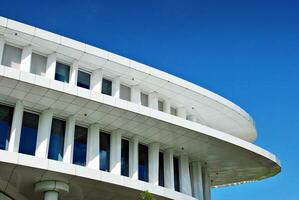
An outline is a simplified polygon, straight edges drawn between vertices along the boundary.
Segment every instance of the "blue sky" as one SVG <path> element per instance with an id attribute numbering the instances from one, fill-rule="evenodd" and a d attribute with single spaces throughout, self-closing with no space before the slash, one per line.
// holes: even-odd
<path id="1" fill-rule="evenodd" d="M 281 159 L 283 167 L 282 172 L 275 177 L 254 183 L 212 190 L 213 200 L 279 200 L 283 199 L 294 200 L 298 199 L 299 174 L 298 176 L 299 153 L 299 52 L 299 1 L 283 0 L 218 0 L 152 0 L 146 1 L 118 0 L 97 1 L 85 0 L 59 1 L 53 0 L 48 2 L 1 0 L 0 15 L 39 27 L 116 53 L 152 66 L 193 82 L 217 93 L 236 103 L 250 113 L 255 120 L 259 134 L 256 144 L 273 152 Z"/>

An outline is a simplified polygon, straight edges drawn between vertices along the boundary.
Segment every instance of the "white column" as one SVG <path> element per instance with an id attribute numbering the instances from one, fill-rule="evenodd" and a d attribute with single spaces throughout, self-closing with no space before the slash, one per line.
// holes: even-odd
<path id="1" fill-rule="evenodd" d="M 4 40 L 4 36 L 2 35 L 0 35 L 0 64 L 2 64 L 2 60 L 4 48 L 5 41 Z"/>
<path id="2" fill-rule="evenodd" d="M 136 85 L 132 87 L 131 90 L 131 100 L 132 102 L 137 104 L 140 105 L 141 105 L 141 96 L 140 87 L 137 85 Z"/>
<path id="3" fill-rule="evenodd" d="M 164 112 L 170 114 L 170 109 L 171 111 L 170 107 L 171 109 L 171 105 L 169 100 L 165 100 L 164 103 Z"/>
<path id="4" fill-rule="evenodd" d="M 174 190 L 175 189 L 174 184 L 174 171 L 173 154 L 173 150 L 171 149 L 167 149 L 164 153 L 164 184 L 166 188 Z"/>
<path id="5" fill-rule="evenodd" d="M 100 141 L 100 134 L 99 130 L 100 128 L 98 124 L 92 124 L 88 129 L 87 149 L 87 167 L 99 170 L 100 168 L 100 157 L 99 153 Z"/>
<path id="6" fill-rule="evenodd" d="M 48 152 L 49 143 L 50 139 L 51 129 L 53 113 L 54 112 L 50 109 L 43 111 L 39 118 L 38 130 L 36 146 L 35 156 L 42 158 L 47 158 Z"/>
<path id="7" fill-rule="evenodd" d="M 77 84 L 78 68 L 78 61 L 74 61 L 71 66 L 70 73 L 70 77 L 69 84 L 74 85 L 76 86 Z"/>
<path id="8" fill-rule="evenodd" d="M 138 180 L 138 147 L 139 141 L 137 137 L 135 135 L 129 142 L 129 176 L 134 179 Z"/>
<path id="9" fill-rule="evenodd" d="M 208 172 L 207 166 L 205 166 L 202 168 L 203 174 L 203 182 L 204 196 L 204 200 L 209 200 L 211 199 L 210 186 L 211 188 L 210 178 Z"/>
<path id="10" fill-rule="evenodd" d="M 200 200 L 204 200 L 203 191 L 203 182 L 202 171 L 202 167 L 201 162 L 197 161 L 191 163 L 192 171 L 192 187 L 193 195 L 196 199 Z"/>
<path id="11" fill-rule="evenodd" d="M 66 121 L 65 134 L 64 147 L 63 162 L 68 163 L 73 163 L 73 156 L 74 144 L 75 126 L 75 116 L 69 116 Z"/>
<path id="12" fill-rule="evenodd" d="M 187 116 L 186 109 L 185 107 L 178 107 L 177 110 L 177 116 L 182 118 L 185 119 L 186 119 Z"/>
<path id="13" fill-rule="evenodd" d="M 22 124 L 23 116 L 23 111 L 24 109 L 23 104 L 21 101 L 17 101 L 16 105 L 15 105 L 13 117 L 11 128 L 9 143 L 8 147 L 8 151 L 13 152 L 18 152 L 19 148 L 20 139 L 21 133 Z"/>
<path id="14" fill-rule="evenodd" d="M 116 77 L 113 81 L 112 90 L 112 96 L 116 98 L 120 98 L 120 77 Z"/>
<path id="15" fill-rule="evenodd" d="M 153 92 L 149 94 L 149 107 L 154 109 L 158 110 L 158 94 L 157 92 Z"/>
<path id="16" fill-rule="evenodd" d="M 44 195 L 44 200 L 58 200 L 59 198 L 59 194 L 65 192 L 69 192 L 69 185 L 65 183 L 58 181 L 42 181 L 35 184 L 35 191 L 38 192 L 42 192 Z"/>
<path id="17" fill-rule="evenodd" d="M 180 185 L 180 191 L 183 193 L 191 196 L 192 195 L 191 182 L 190 176 L 189 163 L 189 159 L 187 155 L 183 154 L 180 157 L 179 163 L 179 167 Z"/>
<path id="18" fill-rule="evenodd" d="M 103 73 L 102 69 L 96 69 L 98 70 L 94 70 L 91 75 L 91 90 L 95 92 L 101 93 L 102 89 L 102 85 Z"/>
<path id="19" fill-rule="evenodd" d="M 47 59 L 46 72 L 46 77 L 52 79 L 56 78 L 55 77 L 56 64 L 56 60 L 57 56 L 56 53 L 55 53 L 48 55 Z"/>
<path id="20" fill-rule="evenodd" d="M 48 191 L 44 193 L 44 200 L 58 200 L 59 193 L 56 191 Z"/>
<path id="21" fill-rule="evenodd" d="M 149 145 L 149 164 L 149 183 L 156 185 L 158 185 L 159 181 L 159 144 L 157 143 L 153 143 Z"/>
<path id="22" fill-rule="evenodd" d="M 121 139 L 122 137 L 121 130 L 116 130 L 111 133 L 110 151 L 110 171 L 111 173 L 121 175 Z"/>
<path id="23" fill-rule="evenodd" d="M 20 67 L 21 71 L 30 72 L 31 63 L 32 51 L 32 47 L 30 44 L 29 46 L 25 46 L 22 51 L 21 60 L 21 62 Z"/>

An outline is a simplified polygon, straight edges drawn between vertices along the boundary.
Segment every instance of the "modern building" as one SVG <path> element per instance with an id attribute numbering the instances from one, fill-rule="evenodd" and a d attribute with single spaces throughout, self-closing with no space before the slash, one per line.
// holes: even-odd
<path id="1" fill-rule="evenodd" d="M 158 200 L 174 199 L 179 200 L 209 200 L 211 187 L 227 186 L 255 181 L 270 177 L 280 172 L 281 168 L 277 157 L 252 143 L 257 136 L 255 124 L 248 114 L 235 104 L 216 94 L 184 80 L 137 62 L 89 45 L 34 27 L 1 17 L 0 22 L 0 177 L 0 199 L 13 200 L 130 200 L 137 199 L 142 191 L 149 191 Z"/>

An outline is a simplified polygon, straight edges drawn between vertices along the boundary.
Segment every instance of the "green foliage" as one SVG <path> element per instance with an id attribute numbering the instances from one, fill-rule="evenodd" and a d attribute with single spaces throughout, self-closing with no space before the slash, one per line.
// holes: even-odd
<path id="1" fill-rule="evenodd" d="M 152 194 L 147 191 L 143 191 L 145 192 L 140 193 L 140 197 L 139 200 L 155 200 L 155 199 Z"/>

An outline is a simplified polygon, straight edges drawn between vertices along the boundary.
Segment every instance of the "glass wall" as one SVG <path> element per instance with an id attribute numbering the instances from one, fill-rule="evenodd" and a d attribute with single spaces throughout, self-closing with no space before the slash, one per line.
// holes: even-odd
<path id="1" fill-rule="evenodd" d="M 63 157 L 64 146 L 65 128 L 65 121 L 53 118 L 52 123 L 50 141 L 48 154 L 48 158 L 50 159 L 62 161 Z"/>
<path id="2" fill-rule="evenodd" d="M 158 110 L 162 112 L 164 111 L 164 102 L 159 100 L 158 103 Z"/>
<path id="3" fill-rule="evenodd" d="M 90 89 L 90 74 L 79 70 L 78 72 L 77 85 L 78 86 L 83 88 Z"/>
<path id="4" fill-rule="evenodd" d="M 121 154 L 121 175 L 126 176 L 128 177 L 129 175 L 129 141 L 124 139 L 122 139 Z"/>
<path id="5" fill-rule="evenodd" d="M 173 115 L 177 116 L 177 109 L 173 107 L 171 107 L 170 110 L 170 114 Z"/>
<path id="6" fill-rule="evenodd" d="M 112 95 L 112 81 L 111 81 L 107 79 L 103 79 L 102 82 L 102 93 L 110 96 Z"/>
<path id="7" fill-rule="evenodd" d="M 149 103 L 148 102 L 148 95 L 143 93 L 140 93 L 141 97 L 140 95 L 141 101 L 141 105 L 148 107 Z"/>
<path id="8" fill-rule="evenodd" d="M 174 166 L 174 177 L 175 191 L 179 191 L 178 192 L 180 191 L 180 187 L 179 172 L 179 159 L 176 157 L 173 158 Z"/>
<path id="9" fill-rule="evenodd" d="M 19 69 L 21 61 L 21 59 L 22 49 L 6 44 L 4 46 L 2 61 L 2 65 L 3 65 L 14 68 Z"/>
<path id="10" fill-rule="evenodd" d="M 86 165 L 86 161 L 87 143 L 87 137 L 88 129 L 84 127 L 78 126 L 76 124 L 75 128 L 74 145 L 73 160 L 73 164 L 75 164 L 84 166 Z"/>
<path id="11" fill-rule="evenodd" d="M 159 186 L 164 186 L 164 156 L 162 152 L 159 152 Z"/>
<path id="12" fill-rule="evenodd" d="M 13 115 L 14 108 L 2 105 L 0 105 L 0 149 L 4 150 L 7 149 L 10 135 L 11 126 Z"/>
<path id="13" fill-rule="evenodd" d="M 39 115 L 27 112 L 24 112 L 23 117 L 21 133 L 19 149 L 19 153 L 21 153 L 31 155 L 35 155 L 36 144 L 38 129 Z"/>
<path id="14" fill-rule="evenodd" d="M 101 132 L 100 135 L 100 170 L 106 171 L 109 172 L 110 160 L 110 134 L 104 133 L 105 132 Z"/>
<path id="15" fill-rule="evenodd" d="M 131 101 L 131 88 L 127 86 L 121 84 L 120 87 L 120 99 L 126 100 L 127 101 Z"/>
<path id="16" fill-rule="evenodd" d="M 57 62 L 56 64 L 55 79 L 56 80 L 63 82 L 64 82 L 68 83 L 69 81 L 70 66 Z"/>
<path id="17" fill-rule="evenodd" d="M 37 75 L 45 76 L 46 74 L 46 68 L 47 58 L 44 56 L 39 55 L 34 53 L 32 53 L 31 61 L 31 65 L 30 72 Z"/>
<path id="18" fill-rule="evenodd" d="M 139 180 L 145 181 L 148 182 L 148 147 L 144 145 L 140 144 L 139 143 L 138 154 L 138 160 L 139 158 L 138 167 L 138 172 Z"/>

